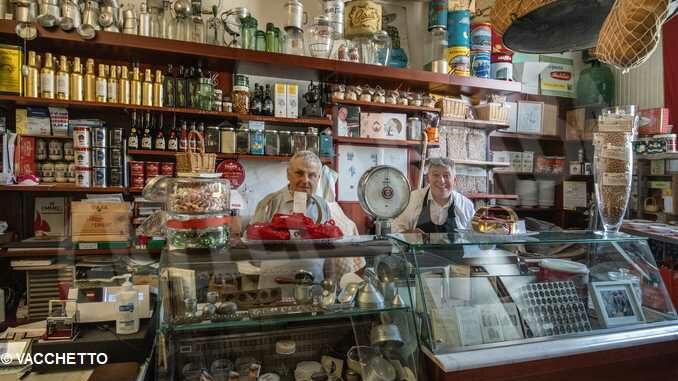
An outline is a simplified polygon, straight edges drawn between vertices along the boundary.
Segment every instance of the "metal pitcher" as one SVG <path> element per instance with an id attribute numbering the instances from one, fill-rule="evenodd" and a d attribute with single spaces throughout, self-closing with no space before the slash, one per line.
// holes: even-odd
<path id="1" fill-rule="evenodd" d="M 304 9 L 303 3 L 298 0 L 290 0 L 285 4 L 285 8 L 287 12 L 287 27 L 294 27 L 300 29 L 302 29 L 304 25 L 306 25 L 308 20 L 308 16 Z"/>
<path id="2" fill-rule="evenodd" d="M 104 31 L 113 32 L 119 32 L 118 23 L 118 9 L 110 5 L 105 5 L 101 8 L 98 19 L 99 24 L 103 29 Z"/>
<path id="3" fill-rule="evenodd" d="M 98 5 L 95 1 L 87 1 L 83 10 L 82 15 L 82 20 L 81 25 L 76 28 L 77 32 L 82 38 L 86 39 L 90 39 L 94 38 L 96 34 L 96 30 L 98 26 L 98 16 L 99 12 Z"/>
<path id="4" fill-rule="evenodd" d="M 328 17 L 333 28 L 334 37 L 343 35 L 344 11 L 345 6 L 343 0 L 323 0 L 322 5 L 323 13 Z"/>
<path id="5" fill-rule="evenodd" d="M 37 18 L 37 22 L 44 27 L 48 28 L 53 27 L 59 25 L 61 18 L 61 11 L 59 5 L 59 0 L 40 0 L 39 7 L 40 12 Z"/>
<path id="6" fill-rule="evenodd" d="M 70 0 L 64 0 L 62 4 L 61 9 L 62 16 L 60 25 L 61 29 L 65 31 L 69 31 L 80 26 L 81 24 L 81 16 L 80 9 L 76 1 Z"/>
<path id="7" fill-rule="evenodd" d="M 151 15 L 148 11 L 146 3 L 142 2 L 140 6 L 138 21 L 138 35 L 147 37 L 151 36 Z"/>
<path id="8" fill-rule="evenodd" d="M 133 9 L 127 9 L 123 11 L 123 33 L 136 35 L 138 32 L 138 22 L 134 13 Z"/>

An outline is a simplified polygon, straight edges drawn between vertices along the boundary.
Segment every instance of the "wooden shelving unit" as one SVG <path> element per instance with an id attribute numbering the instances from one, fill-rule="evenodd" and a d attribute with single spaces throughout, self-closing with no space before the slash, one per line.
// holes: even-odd
<path id="1" fill-rule="evenodd" d="M 635 158 L 639 160 L 673 160 L 678 159 L 678 152 L 666 152 L 668 153 L 646 154 L 635 154 Z"/>
<path id="2" fill-rule="evenodd" d="M 34 186 L 16 185 L 0 185 L 0 192 L 4 191 L 27 192 L 62 192 L 85 193 L 125 193 L 127 188 L 121 187 L 89 187 L 91 188 L 78 187 L 73 184 L 60 184 L 56 183 L 54 184 L 43 184 Z"/>
<path id="3" fill-rule="evenodd" d="M 465 196 L 470 199 L 473 200 L 498 200 L 502 199 L 509 200 L 513 200 L 518 199 L 518 195 L 502 194 L 477 193 L 472 193 L 470 194 L 466 194 Z"/>
<path id="4" fill-rule="evenodd" d="M 499 130 L 508 128 L 510 124 L 506 123 L 483 120 L 462 119 L 446 118 L 441 118 L 440 123 L 441 126 L 458 126 L 470 128 L 490 130 Z"/>
<path id="5" fill-rule="evenodd" d="M 383 146 L 406 147 L 419 147 L 422 143 L 421 141 L 413 140 L 402 140 L 386 139 L 370 138 L 350 137 L 346 137 L 334 136 L 333 141 L 338 144 L 370 145 Z M 429 144 L 429 147 L 436 146 L 435 144 L 433 145 Z"/>
<path id="6" fill-rule="evenodd" d="M 260 155 L 238 154 L 231 154 L 217 153 L 217 159 L 229 159 L 252 160 L 275 161 L 288 161 L 292 156 L 282 156 Z M 175 159 L 177 152 L 171 151 L 147 150 L 128 150 L 128 155 L 133 156 L 140 156 Z M 320 158 L 323 163 L 329 163 L 333 162 L 333 158 L 320 156 Z"/>
<path id="7" fill-rule="evenodd" d="M 489 136 L 492 138 L 515 139 L 525 140 L 546 141 L 552 141 L 561 142 L 564 140 L 560 136 L 546 135 L 531 134 L 527 134 L 508 132 L 504 132 L 498 131 Z"/>
<path id="8" fill-rule="evenodd" d="M 463 165 L 480 167 L 489 168 L 494 168 L 509 167 L 510 163 L 475 160 L 464 160 L 454 159 L 453 162 L 458 165 Z"/>
<path id="9" fill-rule="evenodd" d="M 360 106 L 362 110 L 362 108 L 374 110 L 401 111 L 399 112 L 421 112 L 425 111 L 430 112 L 440 112 L 439 108 L 432 108 L 420 106 L 405 105 L 391 104 L 371 102 L 355 100 L 344 100 L 332 98 L 332 102 L 335 104 L 348 105 Z"/>

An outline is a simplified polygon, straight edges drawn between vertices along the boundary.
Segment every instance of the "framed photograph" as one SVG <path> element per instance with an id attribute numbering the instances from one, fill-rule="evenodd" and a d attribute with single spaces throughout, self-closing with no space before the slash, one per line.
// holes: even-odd
<path id="1" fill-rule="evenodd" d="M 609 281 L 605 282 L 593 282 L 591 285 L 591 291 L 592 297 L 597 313 L 599 321 L 602 326 L 606 328 L 638 323 L 645 322 L 645 319 L 640 302 L 633 290 L 633 284 L 629 281 Z"/>

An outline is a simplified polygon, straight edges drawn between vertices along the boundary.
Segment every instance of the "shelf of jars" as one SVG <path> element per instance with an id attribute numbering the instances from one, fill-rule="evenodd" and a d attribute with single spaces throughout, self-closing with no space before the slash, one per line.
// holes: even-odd
<path id="1" fill-rule="evenodd" d="M 362 108 L 374 110 L 391 110 L 415 112 L 441 112 L 438 108 L 432 107 L 434 108 L 421 106 L 406 105 L 383 103 L 363 101 L 357 100 L 337 99 L 333 98 L 332 101 L 334 104 L 349 105 L 360 106 L 362 110 Z"/>
<path id="2" fill-rule="evenodd" d="M 371 145 L 380 146 L 412 147 L 417 147 L 422 145 L 422 140 L 404 140 L 388 139 L 372 138 L 350 137 L 340 136 L 336 136 L 333 139 L 334 143 L 339 144 Z M 437 146 L 437 143 L 431 143 L 428 147 Z"/>
<path id="3" fill-rule="evenodd" d="M 292 156 L 280 155 L 258 155 L 248 154 L 226 153 L 216 153 L 218 159 L 229 159 L 252 160 L 277 161 L 288 161 Z M 132 156 L 145 156 L 162 157 L 174 159 L 176 156 L 177 152 L 173 151 L 149 150 L 143 150 L 131 149 L 126 152 Z M 328 164 L 333 163 L 333 158 L 321 156 L 320 159 L 323 163 Z"/>
<path id="4" fill-rule="evenodd" d="M 486 120 L 467 119 L 449 118 L 443 117 L 440 121 L 440 126 L 458 126 L 470 128 L 489 130 L 498 130 L 510 128 L 508 123 Z"/>
<path id="5" fill-rule="evenodd" d="M 41 98 L 29 97 L 10 95 L 0 95 L 0 102 L 11 102 L 19 106 L 58 106 L 70 108 L 90 109 L 94 108 L 101 109 L 130 109 L 201 116 L 210 116 L 219 117 L 227 119 L 236 119 L 242 121 L 261 121 L 274 124 L 295 125 L 328 126 L 332 125 L 331 119 L 327 118 L 285 118 L 261 115 L 241 114 L 232 112 L 210 111 L 195 109 L 148 106 L 117 103 L 95 102 Z"/>
<path id="6" fill-rule="evenodd" d="M 46 51 L 58 50 L 58 54 L 82 55 L 86 52 L 87 56 L 118 61 L 124 60 L 135 61 L 142 57 L 146 63 L 165 65 L 169 63 L 187 63 L 201 58 L 210 70 L 228 72 L 237 71 L 242 74 L 285 73 L 289 78 L 329 81 L 345 81 L 353 83 L 363 83 L 367 81 L 378 81 L 384 84 L 397 84 L 415 89 L 422 89 L 447 94 L 521 93 L 522 85 L 517 82 L 471 77 L 460 77 L 414 69 L 404 69 L 288 54 L 276 53 L 149 37 L 101 31 L 97 31 L 95 37 L 89 40 L 84 40 L 75 32 L 70 33 L 57 29 L 46 29 L 37 24 L 37 38 L 26 42 L 27 49 Z M 0 39 L 4 43 L 24 44 L 16 33 L 17 22 L 10 20 L 0 20 Z"/>

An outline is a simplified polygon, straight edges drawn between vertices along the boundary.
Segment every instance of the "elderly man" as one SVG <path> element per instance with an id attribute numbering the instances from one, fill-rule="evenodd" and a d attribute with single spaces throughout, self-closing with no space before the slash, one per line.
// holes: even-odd
<path id="1" fill-rule="evenodd" d="M 315 194 L 321 175 L 322 164 L 318 157 L 311 151 L 299 151 L 289 161 L 287 172 L 288 184 L 281 189 L 264 197 L 257 205 L 252 222 L 270 222 L 273 216 L 277 213 L 289 214 L 295 212 L 302 212 L 316 223 L 323 223 L 332 219 L 345 235 L 357 235 L 357 229 L 354 223 L 347 217 L 336 203 L 329 204 L 326 200 Z M 356 272 L 365 266 L 365 260 L 361 257 L 354 258 L 346 258 L 277 261 L 263 261 L 259 285 L 260 288 L 277 286 L 274 282 L 274 277 L 290 277 L 298 270 L 302 269 L 312 272 L 319 281 L 323 276 L 337 280 L 344 274 Z"/>
<path id="2" fill-rule="evenodd" d="M 429 159 L 428 172 L 428 187 L 411 192 L 409 204 L 403 213 L 394 219 L 392 227 L 394 232 L 452 233 L 457 229 L 466 229 L 475 213 L 473 203 L 467 198 L 453 190 L 455 175 L 454 163 L 446 159 L 440 158 Z"/>

